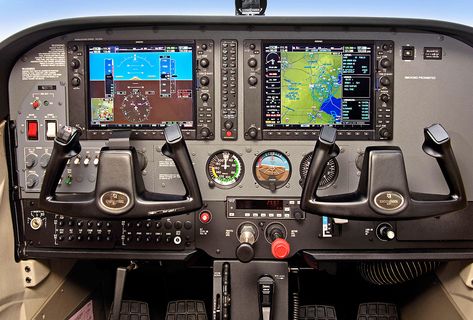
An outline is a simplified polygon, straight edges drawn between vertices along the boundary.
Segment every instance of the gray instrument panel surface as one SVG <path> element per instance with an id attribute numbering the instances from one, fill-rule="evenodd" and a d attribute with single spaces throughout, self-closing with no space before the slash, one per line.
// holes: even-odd
<path id="1" fill-rule="evenodd" d="M 249 39 L 355 39 L 364 40 L 389 39 L 395 42 L 395 57 L 394 136 L 391 142 L 357 141 L 341 141 L 342 152 L 338 158 L 340 172 L 337 183 L 320 194 L 344 193 L 355 189 L 358 179 L 358 171 L 355 166 L 355 158 L 369 145 L 396 145 L 401 147 L 404 154 L 410 187 L 416 191 L 439 193 L 447 193 L 443 179 L 435 161 L 422 152 L 421 147 L 423 139 L 422 128 L 438 121 L 448 130 L 464 181 L 468 196 L 473 195 L 473 169 L 468 165 L 473 161 L 472 140 L 470 121 L 473 117 L 473 111 L 468 103 L 473 84 L 469 80 L 473 67 L 470 57 L 473 49 L 455 39 L 441 35 L 422 33 L 290 31 L 284 29 L 273 31 L 250 31 L 235 27 L 218 30 L 189 30 L 184 27 L 162 28 L 158 30 L 150 28 L 98 30 L 71 34 L 50 40 L 30 51 L 15 65 L 10 78 L 10 103 L 12 120 L 16 120 L 18 126 L 26 120 L 30 106 L 32 87 L 52 81 L 21 80 L 27 67 L 41 69 L 37 62 L 30 63 L 37 53 L 50 51 L 51 45 L 66 45 L 68 41 L 81 40 L 132 41 L 136 40 L 211 39 L 215 44 L 215 56 L 220 57 L 220 41 L 228 38 L 228 31 L 240 44 Z M 244 110 L 240 106 L 238 115 L 239 131 L 237 141 L 222 141 L 218 133 L 213 141 L 187 141 L 199 181 L 204 200 L 223 200 L 230 194 L 234 196 L 299 196 L 301 192 L 298 168 L 303 156 L 313 149 L 314 142 L 310 141 L 246 141 L 243 136 Z M 288 155 L 292 165 L 293 173 L 289 182 L 285 187 L 274 192 L 261 188 L 255 181 L 252 174 L 252 165 L 257 154 L 268 149 L 277 149 Z M 242 156 L 246 169 L 245 175 L 240 185 L 230 190 L 209 188 L 205 165 L 209 155 L 220 149 L 228 149 L 236 151 Z M 146 151 L 148 159 L 148 173 L 145 179 L 148 189 L 158 192 L 171 193 L 183 191 L 175 169 L 158 150 L 164 141 L 133 141 L 135 146 Z M 25 140 L 19 131 L 17 155 L 20 172 L 20 186 L 24 188 L 25 174 L 21 169 L 26 167 L 23 161 L 25 148 L 39 145 Z M 443 47 L 443 60 L 423 60 L 423 47 Z M 54 80 L 61 89 L 68 80 L 68 69 L 66 65 L 55 66 L 58 76 Z M 407 45 L 414 46 L 417 51 L 413 61 L 402 61 L 400 48 Z M 104 146 L 104 141 L 82 141 L 83 149 L 98 149 Z M 55 111 L 61 123 L 67 119 L 66 104 L 66 100 Z M 80 192 L 93 190 L 93 184 L 74 184 L 70 190 Z M 215 87 L 220 88 L 220 60 L 215 58 Z M 238 105 L 244 104 L 243 90 L 239 90 Z M 238 51 L 238 61 L 244 62 L 241 44 Z M 244 80 L 243 71 L 240 67 L 238 77 L 240 85 Z M 220 118 L 215 116 L 215 128 L 220 128 Z M 220 91 L 215 90 L 215 101 L 220 101 Z M 216 104 L 215 115 L 220 114 L 220 105 Z M 43 147 L 51 147 L 53 142 L 47 141 Z M 28 197 L 37 197 L 37 193 L 28 193 Z"/>

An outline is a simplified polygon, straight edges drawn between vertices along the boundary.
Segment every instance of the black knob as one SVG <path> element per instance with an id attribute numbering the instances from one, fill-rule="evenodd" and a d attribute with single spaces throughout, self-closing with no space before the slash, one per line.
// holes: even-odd
<path id="1" fill-rule="evenodd" d="M 204 68 L 207 68 L 208 67 L 210 63 L 208 59 L 204 58 L 200 60 L 200 66 Z"/>
<path id="2" fill-rule="evenodd" d="M 252 67 L 252 68 L 256 67 L 258 63 L 256 59 L 254 58 L 250 58 L 248 61 L 248 66 Z"/>
<path id="3" fill-rule="evenodd" d="M 381 94 L 380 98 L 383 102 L 387 103 L 390 99 L 389 95 L 385 94 Z"/>
<path id="4" fill-rule="evenodd" d="M 380 63 L 381 67 L 386 68 L 390 68 L 392 65 L 391 60 L 387 59 L 388 58 L 385 58 L 381 59 Z"/>
<path id="5" fill-rule="evenodd" d="M 248 136 L 253 139 L 256 139 L 258 134 L 258 130 L 257 128 L 252 126 L 252 127 L 249 128 L 247 132 Z"/>
<path id="6" fill-rule="evenodd" d="M 201 97 L 202 101 L 206 102 L 207 101 L 209 100 L 209 95 L 206 93 L 202 94 Z"/>
<path id="7" fill-rule="evenodd" d="M 252 44 L 249 45 L 249 47 L 251 50 L 255 50 L 256 49 L 256 45 L 252 43 Z"/>
<path id="8" fill-rule="evenodd" d="M 73 69 L 77 69 L 79 68 L 81 63 L 80 62 L 78 59 L 72 59 L 70 63 L 70 67 Z"/>
<path id="9" fill-rule="evenodd" d="M 390 241 L 395 239 L 396 235 L 393 226 L 388 223 L 383 223 L 379 225 L 378 226 L 376 232 L 377 235 L 380 240 L 385 241 Z"/>
<path id="10" fill-rule="evenodd" d="M 303 213 L 300 211 L 295 211 L 294 214 L 294 218 L 297 220 L 302 220 L 303 218 Z"/>
<path id="11" fill-rule="evenodd" d="M 252 245 L 248 243 L 242 243 L 237 247 L 236 251 L 236 255 L 239 260 L 244 263 L 250 262 L 254 257 L 255 253 L 254 254 L 254 249 Z"/>
<path id="12" fill-rule="evenodd" d="M 391 82 L 389 78 L 385 76 L 384 76 L 380 78 L 380 82 L 382 85 L 387 87 L 388 86 L 392 83 Z"/>
<path id="13" fill-rule="evenodd" d="M 202 44 L 201 46 L 202 50 L 205 50 L 203 51 L 207 50 L 208 47 L 207 44 Z"/>
<path id="14" fill-rule="evenodd" d="M 225 129 L 230 130 L 233 128 L 233 122 L 230 120 L 226 120 L 228 121 L 225 121 L 224 125 Z"/>
<path id="15" fill-rule="evenodd" d="M 383 127 L 379 129 L 379 136 L 383 138 L 387 138 L 386 139 L 391 137 L 391 132 L 385 127 Z"/>
<path id="16" fill-rule="evenodd" d="M 206 86 L 210 83 L 210 79 L 208 77 L 204 76 L 200 78 L 200 83 L 202 86 Z"/>
<path id="17" fill-rule="evenodd" d="M 254 86 L 258 83 L 258 79 L 254 76 L 250 76 L 248 79 L 248 83 L 250 86 Z"/>
<path id="18" fill-rule="evenodd" d="M 73 77 L 71 81 L 71 83 L 73 87 L 77 87 L 79 86 L 81 82 L 80 78 L 76 77 Z"/>
<path id="19" fill-rule="evenodd" d="M 200 135 L 204 138 L 205 138 L 209 137 L 211 132 L 209 131 L 211 130 L 206 127 L 202 128 L 200 131 Z"/>
<path id="20" fill-rule="evenodd" d="M 167 220 L 164 224 L 164 227 L 167 229 L 171 229 L 173 225 L 171 221 Z"/>
<path id="21" fill-rule="evenodd" d="M 183 225 L 181 221 L 176 221 L 174 224 L 175 229 L 179 230 L 183 228 L 182 227 Z"/>

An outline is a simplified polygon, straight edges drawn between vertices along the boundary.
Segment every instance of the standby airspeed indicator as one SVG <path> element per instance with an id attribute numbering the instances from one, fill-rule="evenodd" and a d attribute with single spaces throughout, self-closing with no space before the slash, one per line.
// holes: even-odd
<path id="1" fill-rule="evenodd" d="M 209 179 L 209 185 L 224 189 L 236 186 L 242 180 L 244 173 L 244 165 L 241 157 L 234 152 L 229 150 L 222 150 L 216 152 L 210 156 L 207 165 L 207 175 Z"/>

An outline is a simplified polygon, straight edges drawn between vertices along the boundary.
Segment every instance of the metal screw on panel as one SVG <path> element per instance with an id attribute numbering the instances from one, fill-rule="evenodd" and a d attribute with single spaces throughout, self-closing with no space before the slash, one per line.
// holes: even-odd
<path id="1" fill-rule="evenodd" d="M 344 148 L 340 148 L 340 153 L 344 153 L 345 151 L 345 149 Z"/>
<path id="2" fill-rule="evenodd" d="M 32 281 L 30 277 L 26 277 L 25 280 L 27 284 L 28 282 L 28 284 L 32 282 L 30 281 Z"/>
<path id="3" fill-rule="evenodd" d="M 28 266 L 25 266 L 25 272 L 29 273 L 31 270 L 32 269 Z"/>

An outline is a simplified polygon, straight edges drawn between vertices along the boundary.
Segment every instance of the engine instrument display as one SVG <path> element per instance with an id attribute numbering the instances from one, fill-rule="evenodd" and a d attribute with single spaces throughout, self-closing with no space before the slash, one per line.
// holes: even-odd
<path id="1" fill-rule="evenodd" d="M 339 171 L 338 161 L 334 158 L 328 161 L 325 167 L 324 172 L 318 186 L 319 189 L 324 189 L 329 187 L 336 181 Z M 301 178 L 300 182 L 302 186 L 303 185 L 309 169 L 313 155 L 313 151 L 305 156 L 301 162 L 300 167 L 300 172 Z"/>
<path id="2" fill-rule="evenodd" d="M 254 165 L 254 176 L 258 184 L 265 188 L 273 191 L 286 185 L 291 176 L 291 165 L 289 159 L 282 152 L 275 150 L 268 150 L 260 154 L 256 159 Z"/>
<path id="3" fill-rule="evenodd" d="M 194 128 L 194 90 L 193 79 L 194 69 L 193 65 L 194 45 L 187 43 L 183 44 L 137 45 L 122 45 L 88 46 L 89 74 L 89 126 L 96 129 L 125 128 L 162 128 L 171 123 L 178 123 L 184 128 Z"/>
<path id="4" fill-rule="evenodd" d="M 219 188 L 231 188 L 235 186 L 240 182 L 244 175 L 244 164 L 240 156 L 232 151 L 226 150 L 222 150 L 216 152 L 210 156 L 207 165 L 207 175 L 211 186 L 216 186 Z"/>
<path id="5" fill-rule="evenodd" d="M 349 43 L 337 41 L 323 42 L 306 42 L 264 43 L 263 61 L 265 70 L 264 82 L 263 121 L 264 128 L 283 129 L 303 129 L 316 128 L 328 124 L 347 129 L 372 129 L 372 113 L 374 74 L 373 57 L 374 45 L 365 43 Z"/>

